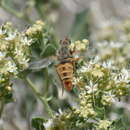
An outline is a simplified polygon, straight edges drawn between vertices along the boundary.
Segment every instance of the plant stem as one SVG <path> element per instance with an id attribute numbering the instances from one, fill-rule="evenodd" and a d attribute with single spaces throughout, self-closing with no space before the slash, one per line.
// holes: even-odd
<path id="1" fill-rule="evenodd" d="M 43 69 L 44 75 L 44 77 L 45 81 L 44 79 L 45 83 L 45 88 L 44 97 L 47 97 L 48 93 L 49 82 L 48 78 L 49 79 L 48 69 L 46 68 Z"/>
<path id="2" fill-rule="evenodd" d="M 24 79 L 26 80 L 25 81 L 29 84 L 27 85 L 32 89 L 35 94 L 42 102 L 45 106 L 48 113 L 50 117 L 54 117 L 53 114 L 53 112 L 48 103 L 48 102 L 45 97 L 43 97 L 40 93 L 36 88 L 36 87 L 28 77 Z"/>

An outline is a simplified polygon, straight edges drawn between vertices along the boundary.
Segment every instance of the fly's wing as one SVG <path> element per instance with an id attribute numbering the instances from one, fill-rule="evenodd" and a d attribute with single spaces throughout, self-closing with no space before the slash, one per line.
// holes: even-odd
<path id="1" fill-rule="evenodd" d="M 55 65 L 56 69 L 56 71 L 61 82 L 62 90 L 62 97 L 64 92 L 64 87 L 63 80 L 61 78 L 60 72 L 59 68 L 60 64 L 56 64 L 58 65 Z"/>
<path id="2" fill-rule="evenodd" d="M 55 58 L 49 57 L 46 58 L 38 60 L 35 60 L 30 63 L 29 68 L 30 69 L 34 71 L 38 71 L 39 70 L 47 67 L 51 64 L 54 63 L 55 60 L 53 59 Z"/>

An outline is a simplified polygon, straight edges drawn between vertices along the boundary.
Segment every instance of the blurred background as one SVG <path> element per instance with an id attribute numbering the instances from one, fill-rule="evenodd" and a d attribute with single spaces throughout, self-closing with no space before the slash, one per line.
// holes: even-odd
<path id="1" fill-rule="evenodd" d="M 62 39 L 67 36 L 74 40 L 89 39 L 91 44 L 95 47 L 95 41 L 110 40 L 115 40 L 120 41 L 123 39 L 120 35 L 120 27 L 118 26 L 125 22 L 130 16 L 130 0 L 0 0 L 0 25 L 8 21 L 12 22 L 14 26 L 18 28 L 19 31 L 23 31 L 33 24 L 35 21 L 40 19 L 50 24 L 54 29 L 55 34 L 58 40 Z M 25 83 L 20 80 L 14 80 L 15 85 L 13 86 L 14 92 L 14 96 L 16 100 L 15 102 L 7 104 L 4 109 L 0 122 L 1 130 L 4 128 L 4 130 L 31 130 L 30 121 L 32 117 L 39 116 L 46 116 L 46 112 L 44 111 L 44 107 L 42 103 L 36 98 L 31 89 L 27 88 Z M 55 99 L 59 98 L 58 102 L 56 101 L 50 104 L 56 111 L 59 107 L 63 109 L 75 103 L 73 96 L 66 93 L 62 96 L 57 94 L 58 93 L 54 91 Z M 41 73 L 35 73 L 34 81 L 41 90 L 43 83 L 43 78 Z M 116 104 L 121 108 L 120 111 L 126 113 L 130 112 L 130 107 L 129 103 L 123 102 L 123 104 Z M 120 106 L 125 106 L 125 109 Z"/>

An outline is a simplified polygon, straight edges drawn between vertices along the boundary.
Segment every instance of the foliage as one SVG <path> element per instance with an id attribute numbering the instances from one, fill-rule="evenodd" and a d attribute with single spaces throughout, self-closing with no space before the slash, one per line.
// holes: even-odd
<path id="1" fill-rule="evenodd" d="M 76 52 L 73 58 L 80 58 L 75 65 L 73 79 L 73 88 L 72 92 L 64 92 L 62 96 L 60 96 L 60 91 L 62 87 L 56 79 L 56 76 L 54 72 L 54 66 L 50 63 L 53 61 L 50 57 L 56 56 L 57 52 L 60 48 L 60 45 L 58 45 L 57 38 L 54 31 L 49 24 L 40 20 L 37 21 L 27 29 L 25 31 L 21 32 L 14 28 L 12 24 L 8 22 L 4 24 L 0 27 L 0 103 L 1 101 L 0 116 L 2 115 L 3 106 L 7 103 L 14 101 L 13 96 L 13 91 L 14 81 L 19 78 L 25 82 L 27 87 L 30 87 L 35 97 L 40 100 L 44 107 L 44 113 L 39 117 L 32 117 L 31 124 L 34 130 L 87 130 L 126 130 L 129 125 L 129 120 L 128 123 L 123 120 L 126 116 L 124 112 L 119 112 L 121 108 L 125 109 L 125 106 L 117 107 L 116 104 L 129 96 L 130 90 L 130 58 L 129 54 L 130 50 L 130 20 L 121 23 L 115 27 L 111 26 L 104 28 L 98 33 L 93 41 L 93 45 L 88 40 L 83 38 L 88 38 L 90 32 L 84 28 L 91 26 L 89 24 L 89 20 L 86 20 L 86 16 L 88 19 L 88 11 L 83 11 L 82 13 L 77 15 L 75 23 L 71 33 L 72 37 L 72 42 L 69 47 L 70 50 Z M 5 4 L 7 0 L 1 0 L 1 7 L 7 10 L 16 16 L 32 24 L 32 22 L 27 13 L 29 9 L 35 8 L 42 19 L 50 20 L 47 14 L 51 14 L 50 8 L 53 10 L 57 9 L 58 5 L 57 1 L 53 1 L 32 0 L 28 1 L 27 9 L 23 13 L 19 13 L 7 5 L 10 3 Z M 40 76 L 43 78 L 43 86 L 39 89 L 34 79 Z M 32 60 L 38 67 L 37 72 L 30 67 Z M 43 58 L 43 62 L 38 62 L 42 63 L 42 67 L 38 66 L 38 63 L 34 61 Z M 112 113 L 117 114 L 116 119 L 111 118 Z M 43 2 L 48 7 L 43 9 Z M 87 49 L 90 43 L 91 48 Z M 74 99 L 74 101 L 70 101 Z"/>
<path id="2" fill-rule="evenodd" d="M 124 56 L 124 51 L 123 50 L 127 44 L 120 43 L 124 45 L 119 46 L 114 43 L 109 43 L 109 47 L 110 52 L 113 48 L 111 47 L 116 47 L 116 52 L 112 53 L 110 57 L 105 61 L 102 57 L 98 51 L 99 58 L 101 56 L 102 60 L 100 60 L 96 57 L 95 59 L 91 59 L 86 61 L 83 59 L 77 62 L 76 67 L 75 75 L 74 76 L 73 83 L 75 87 L 74 89 L 79 89 L 76 93 L 80 96 L 76 97 L 77 99 L 77 107 L 71 106 L 71 109 L 61 112 L 61 111 L 57 114 L 50 108 L 48 102 L 46 98 L 41 96 L 40 93 L 35 90 L 35 86 L 27 79 L 26 81 L 31 85 L 34 91 L 41 100 L 46 105 L 48 113 L 52 116 L 51 119 L 46 120 L 41 118 L 36 118 L 32 120 L 32 126 L 37 130 L 49 129 L 54 130 L 60 129 L 64 130 L 83 129 L 92 129 L 99 130 L 116 129 L 118 126 L 118 121 L 109 119 L 110 110 L 108 115 L 108 109 L 112 107 L 113 103 L 122 97 L 128 95 L 130 88 L 130 82 L 129 71 L 125 68 L 118 66 L 119 62 L 117 61 L 111 64 L 112 58 L 114 58 L 116 53 L 116 58 L 119 57 L 117 51 L 121 52 L 119 54 Z M 12 77 L 20 77 L 21 79 L 21 72 L 29 68 L 29 62 L 31 58 L 31 52 L 35 51 L 40 50 L 40 55 L 44 58 L 50 56 L 55 55 L 57 46 L 52 40 L 56 41 L 55 40 L 53 33 L 49 31 L 48 27 L 44 22 L 40 21 L 36 21 L 36 22 L 33 26 L 28 28 L 24 33 L 20 33 L 13 28 L 12 24 L 7 23 L 1 27 L 1 33 L 0 37 L 1 43 L 0 51 L 1 55 L 1 96 L 1 100 L 10 99 L 12 95 L 10 92 L 12 92 L 12 85 L 10 79 Z M 72 42 L 70 45 L 70 50 L 80 52 L 85 50 L 88 46 L 88 40 L 84 39 L 85 40 Z M 126 53 L 124 61 L 126 61 L 128 55 Z M 22 75 L 22 77 L 25 76 L 27 75 Z M 98 50 L 101 51 L 102 49 Z"/>

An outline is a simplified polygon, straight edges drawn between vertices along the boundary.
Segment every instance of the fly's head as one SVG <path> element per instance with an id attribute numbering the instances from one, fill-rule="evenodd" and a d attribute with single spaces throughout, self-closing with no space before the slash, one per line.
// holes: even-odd
<path id="1" fill-rule="evenodd" d="M 60 45 L 66 47 L 64 46 L 68 47 L 70 47 L 68 46 L 72 43 L 71 42 L 69 38 L 65 38 L 64 40 L 60 40 Z"/>
<path id="2" fill-rule="evenodd" d="M 57 53 L 57 54 L 59 61 L 61 61 L 65 59 L 72 58 L 73 56 L 71 51 L 69 47 L 71 43 L 71 41 L 67 38 L 63 39 L 65 40 L 60 40 L 60 47 Z"/>

